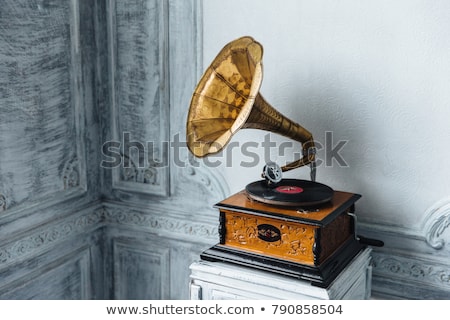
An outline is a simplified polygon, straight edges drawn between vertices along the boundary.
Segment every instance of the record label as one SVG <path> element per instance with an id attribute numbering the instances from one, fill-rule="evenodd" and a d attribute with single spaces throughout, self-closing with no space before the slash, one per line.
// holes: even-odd
<path id="1" fill-rule="evenodd" d="M 280 186 L 276 188 L 275 187 L 275 191 L 282 193 L 289 194 L 295 194 L 303 192 L 304 190 L 303 188 L 296 186 Z"/>

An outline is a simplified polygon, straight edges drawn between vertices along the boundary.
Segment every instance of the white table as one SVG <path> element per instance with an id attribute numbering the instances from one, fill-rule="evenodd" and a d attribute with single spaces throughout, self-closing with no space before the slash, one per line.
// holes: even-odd
<path id="1" fill-rule="evenodd" d="M 227 263 L 219 262 L 197 261 L 190 266 L 191 271 L 190 294 L 191 300 L 222 300 L 245 299 L 294 300 L 317 299 L 331 300 L 346 299 L 369 299 L 371 294 L 371 248 L 366 248 L 357 254 L 345 268 L 327 288 L 322 288 L 312 285 L 306 281 L 269 272 Z"/>

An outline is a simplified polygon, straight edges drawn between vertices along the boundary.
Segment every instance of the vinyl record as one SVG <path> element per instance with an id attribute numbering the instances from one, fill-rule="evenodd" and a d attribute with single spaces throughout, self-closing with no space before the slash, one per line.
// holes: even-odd
<path id="1" fill-rule="evenodd" d="M 333 189 L 326 185 L 308 180 L 288 179 L 284 179 L 274 187 L 268 187 L 265 180 L 256 181 L 247 185 L 246 187 L 246 191 L 251 198 L 264 203 L 283 206 L 312 206 L 322 204 L 330 201 L 333 195 Z"/>

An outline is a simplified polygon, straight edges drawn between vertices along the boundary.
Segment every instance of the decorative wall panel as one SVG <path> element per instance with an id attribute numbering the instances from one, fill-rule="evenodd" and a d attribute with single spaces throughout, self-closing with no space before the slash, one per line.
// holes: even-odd
<path id="1" fill-rule="evenodd" d="M 97 158 L 100 153 L 98 147 L 98 121 L 96 117 L 93 79 L 95 74 L 95 18 L 98 1 L 78 0 L 6 0 L 1 2 L 0 17 L 0 256 L 0 297 L 4 299 L 79 299 L 102 298 L 104 294 L 102 282 L 103 258 L 100 251 L 98 231 L 101 227 L 102 216 L 97 214 L 98 205 L 98 173 Z"/>
<path id="2" fill-rule="evenodd" d="M 146 299 L 153 300 L 170 298 L 168 287 L 170 273 L 167 271 L 170 269 L 169 256 L 169 248 L 162 247 L 159 242 L 151 243 L 140 241 L 136 239 L 130 240 L 115 238 L 113 240 L 114 274 L 114 299 Z"/>
<path id="3" fill-rule="evenodd" d="M 84 248 L 80 252 L 76 252 L 67 256 L 63 256 L 47 265 L 37 266 L 29 273 L 9 284 L 8 286 L 0 288 L 0 298 L 3 299 L 67 299 L 91 299 L 91 269 L 90 252 L 88 248 Z"/>
<path id="4" fill-rule="evenodd" d="M 112 101 L 111 122 L 112 139 L 117 144 L 111 147 L 108 154 L 111 158 L 115 157 L 120 160 L 113 163 L 112 159 L 107 166 L 113 169 L 113 188 L 123 189 L 151 194 L 167 195 L 169 190 L 168 161 L 168 121 L 169 109 L 168 102 L 167 31 L 168 16 L 167 1 L 152 0 L 115 1 L 110 0 L 109 4 L 110 56 L 111 96 Z M 109 149 L 104 143 L 104 148 Z M 111 152 L 116 152 L 112 157 Z"/>
<path id="5" fill-rule="evenodd" d="M 0 16 L 0 59 L 0 112 L 0 148 L 2 152 L 0 159 L 0 212 L 28 206 L 61 197 L 76 188 L 82 193 L 85 188 L 85 171 L 83 141 L 79 139 L 83 129 L 79 119 L 84 117 L 80 102 L 80 57 L 79 53 L 80 41 L 78 22 L 78 1 L 41 1 L 9 0 L 2 3 L 2 10 Z"/>

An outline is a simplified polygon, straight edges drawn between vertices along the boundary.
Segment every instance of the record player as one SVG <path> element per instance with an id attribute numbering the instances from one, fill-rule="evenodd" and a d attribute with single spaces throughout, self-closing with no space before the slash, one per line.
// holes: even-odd
<path id="1" fill-rule="evenodd" d="M 320 286 L 327 286 L 364 246 L 355 236 L 355 227 L 354 214 L 355 203 L 361 196 L 357 194 L 335 191 L 330 201 L 323 205 L 306 208 L 287 206 L 274 206 L 253 200 L 244 189 L 215 205 L 220 211 L 219 243 L 201 254 L 201 258 L 210 261 L 224 261 L 274 272 L 310 281 Z"/>
<path id="2" fill-rule="evenodd" d="M 224 261 L 283 274 L 310 281 L 317 286 L 327 286 L 339 273 L 367 244 L 382 245 L 380 241 L 364 239 L 356 234 L 355 202 L 362 196 L 356 194 L 334 190 L 330 187 L 316 181 L 316 150 L 312 133 L 297 123 L 292 121 L 273 108 L 262 96 L 259 91 L 262 80 L 262 45 L 250 37 L 242 37 L 227 44 L 220 52 L 202 76 L 192 96 L 187 122 L 187 145 L 191 153 L 197 157 L 204 157 L 222 150 L 238 130 L 245 128 L 265 130 L 276 133 L 302 143 L 301 158 L 281 167 L 276 162 L 269 162 L 262 169 L 262 180 L 249 183 L 243 190 L 216 204 L 220 214 L 219 243 L 201 254 L 201 259 L 213 261 Z M 303 166 L 310 166 L 310 180 L 294 179 L 283 179 L 282 173 Z"/>

